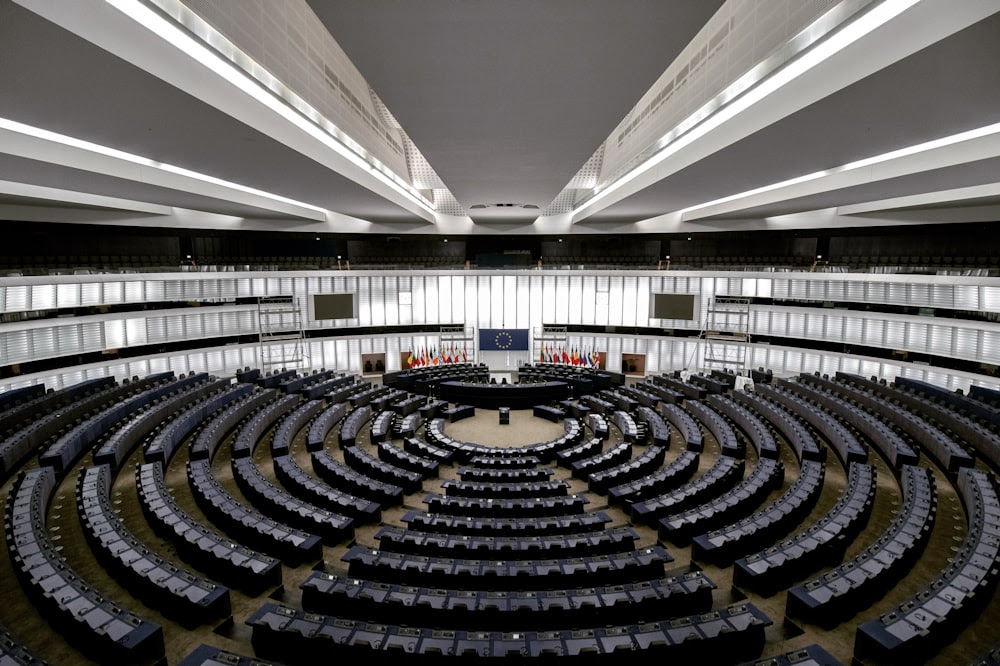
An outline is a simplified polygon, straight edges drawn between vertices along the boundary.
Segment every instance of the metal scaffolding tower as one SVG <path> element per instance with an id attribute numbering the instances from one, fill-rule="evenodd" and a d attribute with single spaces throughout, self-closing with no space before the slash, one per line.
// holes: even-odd
<path id="1" fill-rule="evenodd" d="M 703 365 L 704 371 L 719 370 L 731 370 L 737 375 L 745 375 L 750 337 L 749 329 L 750 323 L 750 302 L 748 298 L 717 296 L 710 300 L 706 313 L 706 323 L 702 333 L 705 347 Z"/>
<path id="2" fill-rule="evenodd" d="M 261 367 L 265 372 L 276 367 L 305 367 L 307 356 L 300 303 L 298 298 L 290 296 L 276 296 L 272 297 L 262 297 L 258 300 L 259 352 Z"/>

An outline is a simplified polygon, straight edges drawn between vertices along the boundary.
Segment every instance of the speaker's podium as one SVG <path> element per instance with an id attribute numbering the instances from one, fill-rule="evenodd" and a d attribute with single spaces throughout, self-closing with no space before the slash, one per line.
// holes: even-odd
<path id="1" fill-rule="evenodd" d="M 510 407 L 498 407 L 499 419 L 499 425 L 509 425 L 510 421 Z"/>

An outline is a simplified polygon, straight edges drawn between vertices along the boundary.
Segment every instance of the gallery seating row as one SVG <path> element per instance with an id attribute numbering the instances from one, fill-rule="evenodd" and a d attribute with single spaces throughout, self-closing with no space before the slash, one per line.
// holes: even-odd
<path id="1" fill-rule="evenodd" d="M 372 415 L 372 410 L 368 405 L 356 406 L 343 418 L 339 434 L 339 444 L 341 448 L 347 448 L 352 447 L 356 444 L 357 438 L 362 429 L 369 421 Z"/>
<path id="2" fill-rule="evenodd" d="M 279 390 L 286 394 L 299 393 L 304 393 L 306 390 L 324 383 L 333 378 L 335 371 L 331 370 L 321 369 L 317 371 L 315 369 L 311 374 L 307 374 L 297 377 L 292 377 L 282 382 L 278 385 Z"/>
<path id="3" fill-rule="evenodd" d="M 27 457 L 89 413 L 106 405 L 114 403 L 133 392 L 131 386 L 127 384 L 118 385 L 112 377 L 85 382 L 85 390 L 75 391 L 64 396 L 68 402 L 60 400 L 56 403 L 44 402 L 45 405 L 52 405 L 52 410 L 37 412 L 32 409 L 21 414 L 25 416 L 30 412 L 30 420 L 20 423 L 13 429 L 8 431 L 6 437 L 0 444 L 0 478 L 5 478 L 22 465 Z"/>
<path id="4" fill-rule="evenodd" d="M 281 666 L 275 662 L 265 661 L 256 657 L 237 654 L 233 652 L 205 644 L 200 644 L 180 661 L 177 666 Z"/>
<path id="5" fill-rule="evenodd" d="M 390 387 L 375 385 L 363 391 L 351 394 L 348 400 L 349 404 L 355 408 L 368 406 L 372 408 L 372 403 L 378 398 L 387 394 L 394 390 Z"/>
<path id="6" fill-rule="evenodd" d="M 759 458 L 751 473 L 731 490 L 700 505 L 677 513 L 673 513 L 659 520 L 659 533 L 662 538 L 668 539 L 677 545 L 687 545 L 692 536 L 714 530 L 745 517 L 753 512 L 774 489 L 781 487 L 784 477 L 784 468 L 779 460 L 768 458 Z"/>
<path id="7" fill-rule="evenodd" d="M 502 499 L 457 497 L 428 493 L 423 500 L 428 506 L 429 512 L 451 515 L 460 515 L 474 517 L 527 517 L 582 513 L 585 505 L 589 503 L 589 499 L 583 494 L 577 494 L 558 497 L 536 498 L 508 498 Z"/>
<path id="8" fill-rule="evenodd" d="M 455 406 L 441 410 L 441 417 L 446 420 L 453 423 L 461 420 L 475 416 L 475 408 L 473 405 L 457 404 Z"/>
<path id="9" fill-rule="evenodd" d="M 706 402 L 725 417 L 731 420 L 738 428 L 744 432 L 760 458 L 771 459 L 777 459 L 781 456 L 778 446 L 771 432 L 759 418 L 747 409 L 728 397 L 717 395 L 712 395 L 707 398 Z"/>
<path id="10" fill-rule="evenodd" d="M 245 395 L 203 425 L 189 448 L 189 459 L 194 460 L 211 460 L 215 457 L 218 447 L 224 440 L 227 434 L 241 424 L 252 414 L 264 408 L 278 398 L 280 394 L 274 388 Z"/>
<path id="11" fill-rule="evenodd" d="M 492 447 L 456 440 L 445 433 L 445 419 L 433 419 L 426 424 L 425 437 L 428 442 L 438 447 L 453 451 L 456 459 L 464 463 L 470 462 L 473 456 L 488 456 L 502 458 L 529 455 L 537 458 L 544 463 L 554 459 L 560 451 L 575 445 L 582 440 L 584 430 L 578 419 L 566 418 L 564 422 L 564 434 L 553 440 L 515 448 Z"/>
<path id="12" fill-rule="evenodd" d="M 334 487 L 306 472 L 293 456 L 285 454 L 271 457 L 275 476 L 279 482 L 294 495 L 313 505 L 353 519 L 358 523 L 368 523 L 377 522 L 381 516 L 381 507 L 378 503 Z"/>
<path id="13" fill-rule="evenodd" d="M 272 456 L 288 455 L 294 436 L 301 430 L 325 408 L 325 403 L 321 400 L 307 400 L 294 406 L 294 410 L 280 422 L 275 430 L 271 440 L 271 452 Z"/>
<path id="14" fill-rule="evenodd" d="M 898 433 L 882 420 L 837 395 L 797 382 L 778 380 L 779 385 L 826 409 L 837 418 L 848 424 L 867 438 L 894 470 L 899 471 L 904 465 L 917 465 L 918 455 L 903 439 Z"/>
<path id="15" fill-rule="evenodd" d="M 4 442 L 16 432 L 23 429 L 32 423 L 48 415 L 65 410 L 75 403 L 98 393 L 117 386 L 114 376 L 109 376 L 86 380 L 55 391 L 50 391 L 39 395 L 32 393 L 34 397 L 11 405 L 0 412 L 0 435 Z M 6 472 L 12 471 L 13 467 L 7 467 Z"/>
<path id="16" fill-rule="evenodd" d="M 824 463 L 813 460 L 802 461 L 796 480 L 782 495 L 750 516 L 709 532 L 693 537 L 692 558 L 711 562 L 721 566 L 728 566 L 736 558 L 771 544 L 794 528 L 815 506 L 822 491 L 824 476 Z"/>
<path id="17" fill-rule="evenodd" d="M 379 460 L 400 469 L 407 470 L 419 474 L 421 478 L 432 478 L 437 476 L 439 469 L 439 462 L 411 453 L 388 441 L 377 443 L 376 449 Z"/>
<path id="18" fill-rule="evenodd" d="M 143 457 L 145 462 L 160 462 L 167 465 L 179 447 L 208 417 L 250 394 L 252 386 L 248 384 L 227 385 L 220 386 L 221 392 L 214 395 L 209 395 L 192 405 L 176 418 L 162 427 L 144 448 Z"/>
<path id="19" fill-rule="evenodd" d="M 580 400 L 590 409 L 592 414 L 606 416 L 612 413 L 615 409 L 615 405 L 608 401 L 591 394 L 592 395 L 586 395 Z"/>
<path id="20" fill-rule="evenodd" d="M 153 433 L 181 414 L 190 406 L 223 387 L 231 384 L 231 380 L 223 379 L 211 383 L 207 374 L 202 373 L 178 380 L 175 384 L 173 392 L 154 401 L 145 408 L 134 414 L 120 427 L 106 437 L 93 456 L 94 464 L 108 464 L 115 473 L 136 447 Z"/>
<path id="21" fill-rule="evenodd" d="M 679 404 L 684 400 L 685 396 L 677 391 L 660 384 L 651 382 L 637 382 L 633 387 L 656 397 L 661 402 L 665 404 Z"/>
<path id="22" fill-rule="evenodd" d="M 769 656 L 747 662 L 744 666 L 840 666 L 841 662 L 833 656 L 818 644 L 812 644 L 802 648 L 796 649 L 777 655 Z"/>
<path id="23" fill-rule="evenodd" d="M 69 428 L 57 435 L 39 456 L 39 463 L 44 466 L 52 466 L 58 475 L 64 473 L 109 430 L 119 425 L 122 421 L 133 413 L 146 407 L 154 400 L 170 393 L 173 380 L 173 373 L 162 373 L 122 385 L 123 390 L 115 398 L 99 406 Z"/>
<path id="24" fill-rule="evenodd" d="M 412 529 L 448 534 L 471 536 L 486 535 L 503 536 L 561 534 L 601 531 L 612 521 L 605 512 L 594 512 L 566 515 L 503 518 L 493 517 L 480 517 L 439 514 L 410 510 L 400 519 Z"/>
<path id="25" fill-rule="evenodd" d="M 669 427 L 661 415 L 652 407 L 643 406 L 636 410 L 635 418 L 637 422 L 645 424 L 650 440 L 654 445 L 662 447 L 665 449 L 670 449 L 670 431 Z"/>
<path id="26" fill-rule="evenodd" d="M 361 447 L 352 447 L 343 450 L 344 462 L 358 472 L 378 481 L 402 488 L 405 495 L 421 489 L 424 477 L 422 473 L 401 468 L 383 460 Z"/>
<path id="27" fill-rule="evenodd" d="M 464 481 L 502 483 L 544 481 L 548 480 L 554 473 L 552 469 L 543 467 L 524 469 L 498 469 L 462 466 L 458 471 L 459 477 Z"/>
<path id="28" fill-rule="evenodd" d="M 678 377 L 667 375 L 655 375 L 648 378 L 653 383 L 670 389 L 681 395 L 686 399 L 697 400 L 703 400 L 708 392 L 702 387 L 695 386 L 683 381 Z"/>
<path id="29" fill-rule="evenodd" d="M 407 554 L 469 558 L 517 559 L 562 557 L 562 558 L 622 552 L 634 549 L 634 542 L 639 539 L 637 533 L 629 527 L 616 527 L 600 532 L 585 532 L 576 534 L 513 536 L 493 536 L 481 535 L 473 536 L 446 534 L 385 525 L 375 535 L 381 551 Z"/>
<path id="30" fill-rule="evenodd" d="M 358 380 L 353 378 L 354 382 L 339 386 L 329 391 L 321 396 L 330 404 L 334 404 L 343 402 L 351 406 L 350 400 L 354 397 L 368 390 L 371 386 L 371 382 Z"/>
<path id="31" fill-rule="evenodd" d="M 565 413 L 571 417 L 579 419 L 585 419 L 591 411 L 589 407 L 578 400 L 572 399 L 567 399 L 559 402 L 558 405 L 563 409 Z"/>
<path id="32" fill-rule="evenodd" d="M 397 416 L 392 423 L 392 434 L 393 438 L 402 438 L 414 436 L 418 430 L 422 427 L 425 419 L 418 411 L 401 417 Z"/>
<path id="33" fill-rule="evenodd" d="M 313 571 L 301 584 L 303 608 L 311 613 L 340 613 L 355 617 L 376 617 L 385 622 L 412 626 L 423 623 L 433 626 L 461 626 L 467 629 L 510 631 L 529 626 L 537 630 L 643 621 L 652 617 L 669 617 L 710 611 L 714 585 L 701 571 L 617 585 L 551 590 L 522 590 L 516 591 L 422 587 L 386 583 Z"/>
<path id="34" fill-rule="evenodd" d="M 784 438 L 792 448 L 799 462 L 812 461 L 824 461 L 826 457 L 826 449 L 819 446 L 813 437 L 800 421 L 778 404 L 768 399 L 748 392 L 740 391 L 732 393 L 732 400 L 752 410 L 768 421 Z"/>
<path id="35" fill-rule="evenodd" d="M 588 486 L 591 491 L 606 495 L 610 487 L 615 486 L 638 479 L 659 469 L 663 464 L 666 452 L 662 446 L 651 445 L 636 457 L 612 467 L 590 473 L 588 479 Z"/>
<path id="36" fill-rule="evenodd" d="M 427 397 L 418 395 L 411 395 L 401 400 L 394 402 L 390 405 L 390 409 L 394 412 L 402 416 L 406 416 L 418 412 L 418 409 L 427 402 Z"/>
<path id="37" fill-rule="evenodd" d="M 904 433 L 947 472 L 954 474 L 960 468 L 973 466 L 974 462 L 972 456 L 961 447 L 948 435 L 922 417 L 902 407 L 871 392 L 843 381 L 834 381 L 813 375 L 803 375 L 801 380 L 821 387 L 829 392 L 840 393 L 844 398 L 854 401 L 870 412 L 878 416 Z"/>
<path id="38" fill-rule="evenodd" d="M 603 440 L 596 436 L 572 447 L 563 450 L 557 453 L 558 466 L 566 468 L 570 468 L 574 462 L 599 455 L 603 450 Z"/>
<path id="39" fill-rule="evenodd" d="M 738 604 L 707 613 L 668 620 L 648 621 L 641 624 L 605 626 L 599 628 L 550 631 L 516 631 L 512 632 L 435 629 L 379 624 L 314 614 L 268 603 L 246 620 L 253 630 L 252 642 L 256 653 L 266 658 L 293 659 L 293 664 L 311 664 L 331 657 L 365 659 L 377 651 L 408 656 L 406 660 L 424 663 L 441 663 L 442 659 L 480 662 L 483 658 L 548 659 L 608 659 L 607 654 L 634 663 L 663 664 L 665 659 L 683 662 L 734 663 L 760 654 L 765 642 L 764 630 L 772 621 L 752 604 Z"/>
<path id="40" fill-rule="evenodd" d="M 329 404 L 313 421 L 307 433 L 306 444 L 307 451 L 315 451 L 323 448 L 326 438 L 330 432 L 348 413 L 349 405 L 345 402 L 337 402 Z"/>
<path id="41" fill-rule="evenodd" d="M 911 411 L 938 424 L 956 437 L 970 444 L 976 452 L 996 468 L 1000 468 L 1000 435 L 969 414 L 956 410 L 952 406 L 939 403 L 924 394 L 903 388 L 897 385 L 888 386 L 855 376 L 838 373 L 837 378 L 890 400 L 897 401 Z M 982 388 L 974 385 L 972 389 Z"/>
<path id="42" fill-rule="evenodd" d="M 682 512 L 699 505 L 711 498 L 719 496 L 734 486 L 742 479 L 745 466 L 744 459 L 724 455 L 719 457 L 711 467 L 702 474 L 687 484 L 661 495 L 645 499 L 631 505 L 631 520 L 654 526 L 658 524 L 659 519 L 668 515 Z"/>
<path id="43" fill-rule="evenodd" d="M 894 384 L 898 387 L 928 396 L 933 399 L 949 405 L 955 410 L 966 413 L 995 427 L 1000 429 L 1000 410 L 984 403 L 959 394 L 949 390 L 924 381 L 903 377 L 895 377 Z"/>
<path id="44" fill-rule="evenodd" d="M 714 409 L 702 402 L 688 400 L 684 402 L 685 407 L 717 441 L 721 449 L 723 455 L 733 457 L 743 457 L 745 453 L 745 443 L 737 437 L 736 433 L 728 421 Z"/>
<path id="45" fill-rule="evenodd" d="M 499 469 L 524 469 L 534 467 L 538 465 L 542 462 L 536 455 L 520 455 L 508 456 L 486 455 L 474 455 L 467 461 L 469 465 L 477 467 Z"/>
<path id="46" fill-rule="evenodd" d="M 535 405 L 533 408 L 533 416 L 536 417 L 543 418 L 552 422 L 557 423 L 563 419 L 566 415 L 566 412 L 560 408 L 547 405 Z"/>
<path id="47" fill-rule="evenodd" d="M 359 578 L 370 578 L 384 582 L 412 585 L 445 586 L 463 589 L 480 589 L 484 587 L 497 590 L 564 589 L 569 587 L 620 584 L 663 577 L 664 565 L 674 560 L 663 547 L 658 545 L 625 552 L 569 558 L 513 559 L 508 560 L 436 557 L 395 553 L 357 545 L 351 547 L 340 559 L 348 564 L 348 575 Z"/>
<path id="48" fill-rule="evenodd" d="M 877 484 L 875 468 L 863 463 L 853 462 L 848 466 L 847 483 L 836 504 L 823 517 L 781 542 L 736 560 L 734 564 L 734 584 L 747 587 L 765 594 L 771 594 L 787 585 L 787 581 L 801 578 L 824 566 L 841 562 L 845 550 L 865 527 L 872 512 Z"/>
<path id="49" fill-rule="evenodd" d="M 262 388 L 277 388 L 283 383 L 297 376 L 297 371 L 293 369 L 286 369 L 274 370 L 269 374 L 262 374 L 253 380 L 256 384 Z"/>
<path id="50" fill-rule="evenodd" d="M 409 437 L 404 440 L 404 451 L 413 455 L 421 457 L 439 464 L 448 464 L 454 459 L 456 455 L 454 450 L 446 449 L 433 445 L 418 437 Z"/>
<path id="51" fill-rule="evenodd" d="M 867 448 L 860 443 L 852 432 L 841 422 L 825 411 L 814 406 L 798 395 L 775 386 L 763 384 L 755 386 L 755 393 L 764 398 L 786 409 L 792 414 L 808 424 L 829 443 L 831 447 L 838 455 L 845 467 L 854 462 L 866 463 L 868 456 Z"/>
<path id="52" fill-rule="evenodd" d="M 328 545 L 333 545 L 353 536 L 353 520 L 346 516 L 316 506 L 295 496 L 271 483 L 264 475 L 251 458 L 233 458 L 231 463 L 234 479 L 242 492 L 253 505 L 268 516 L 304 531 L 321 536 Z"/>
<path id="53" fill-rule="evenodd" d="M 302 395 L 307 399 L 318 399 L 325 398 L 330 394 L 336 390 L 348 387 L 355 383 L 356 377 L 349 375 L 344 375 L 337 377 L 328 379 L 322 382 L 310 386 L 301 391 Z"/>
<path id="54" fill-rule="evenodd" d="M 6 414 L 20 406 L 35 400 L 45 395 L 46 393 L 45 385 L 42 383 L 9 389 L 0 394 L 0 414 Z"/>
<path id="55" fill-rule="evenodd" d="M 136 663 L 156 659 L 163 655 L 165 650 L 162 627 L 129 611 L 101 594 L 72 569 L 48 534 L 46 512 L 56 486 L 56 475 L 53 467 L 39 467 L 19 474 L 7 499 L 5 515 L 5 535 L 14 571 L 25 592 L 49 623 L 94 658 L 121 663 Z"/>
<path id="56" fill-rule="evenodd" d="M 626 462 L 630 459 L 632 446 L 630 442 L 622 440 L 607 450 L 593 455 L 587 458 L 583 458 L 570 463 L 573 477 L 583 479 L 588 479 L 590 475 L 596 472 L 608 469 Z"/>
<path id="57" fill-rule="evenodd" d="M 279 560 L 251 549 L 199 522 L 179 507 L 164 483 L 163 469 L 160 463 L 146 463 L 136 467 L 136 484 L 141 507 L 148 522 L 155 531 L 172 542 L 183 559 L 228 585 L 254 593 L 281 584 L 282 573 Z"/>
<path id="58" fill-rule="evenodd" d="M 659 401 L 658 395 L 647 391 L 637 385 L 624 386 L 616 388 L 619 393 L 635 401 L 641 406 L 649 408 L 655 408 Z"/>
<path id="59" fill-rule="evenodd" d="M 190 460 L 187 465 L 189 484 L 196 503 L 209 519 L 246 545 L 294 564 L 319 559 L 322 553 L 322 546 L 320 537 L 271 519 L 239 502 L 224 489 L 215 476 L 208 460 Z"/>
<path id="60" fill-rule="evenodd" d="M 230 611 L 230 593 L 228 588 L 172 564 L 139 540 L 130 532 L 113 507 L 110 495 L 111 475 L 108 465 L 85 467 L 77 477 L 76 492 L 77 507 L 85 538 L 98 559 L 112 576 L 149 605 L 160 609 L 165 615 L 179 619 L 183 623 L 198 624 L 227 616 Z"/>
<path id="61" fill-rule="evenodd" d="M 660 404 L 660 412 L 669 424 L 677 429 L 685 441 L 686 446 L 689 451 L 700 452 L 704 450 L 704 435 L 691 415 L 676 404 Z"/>
<path id="62" fill-rule="evenodd" d="M 681 452 L 679 456 L 668 465 L 661 467 L 646 475 L 627 482 L 609 487 L 607 493 L 611 504 L 626 504 L 636 503 L 659 494 L 663 494 L 672 491 L 688 481 L 698 469 L 700 457 L 700 453 L 685 450 Z"/>
<path id="63" fill-rule="evenodd" d="M 634 410 L 640 405 L 639 401 L 629 395 L 624 389 L 624 387 L 615 387 L 617 388 L 601 390 L 598 394 L 599 397 L 613 406 L 613 411 L 622 411 L 628 413 Z"/>
<path id="64" fill-rule="evenodd" d="M 404 492 L 400 486 L 375 479 L 335 459 L 328 450 L 313 451 L 311 455 L 313 470 L 317 476 L 335 488 L 377 502 L 384 507 L 401 503 Z"/>
<path id="65" fill-rule="evenodd" d="M 23 644 L 0 624 L 0 664 L 7 666 L 50 666 L 48 662 L 44 660 Z"/>
<path id="66" fill-rule="evenodd" d="M 451 497 L 492 498 L 500 499 L 509 498 L 532 498 L 559 497 L 567 495 L 569 484 L 566 480 L 514 481 L 472 481 L 448 479 L 441 483 L 446 495 Z"/>
<path id="67" fill-rule="evenodd" d="M 692 374 L 688 380 L 689 383 L 697 386 L 704 387 L 707 393 L 712 394 L 724 394 L 731 388 L 731 384 L 725 381 L 721 381 L 715 377 L 699 374 Z"/>
<path id="68" fill-rule="evenodd" d="M 635 420 L 629 412 L 621 410 L 616 410 L 612 415 L 612 421 L 622 434 L 622 438 L 632 443 L 646 443 L 639 436 L 639 430 Z"/>
<path id="69" fill-rule="evenodd" d="M 373 444 L 386 441 L 392 434 L 392 420 L 397 416 L 387 409 L 382 411 L 372 420 L 372 424 L 368 434 L 369 441 Z"/>
<path id="70" fill-rule="evenodd" d="M 851 560 L 813 579 L 789 589 L 785 614 L 825 626 L 833 625 L 881 597 L 888 588 L 905 575 L 913 563 L 920 555 L 932 532 L 936 510 L 936 492 L 933 477 L 927 468 L 905 465 L 901 471 L 902 505 L 897 516 L 881 536 Z"/>
<path id="71" fill-rule="evenodd" d="M 951 640 L 956 630 L 979 615 L 985 605 L 992 599 L 998 577 L 997 563 L 1000 558 L 1000 500 L 997 493 L 995 476 L 987 472 L 966 468 L 959 471 L 957 486 L 965 505 L 969 528 L 958 551 L 931 584 L 891 611 L 860 626 L 856 635 L 855 654 L 857 658 L 899 662 L 921 660 Z"/>
<path id="72" fill-rule="evenodd" d="M 424 405 L 418 408 L 417 412 L 423 420 L 429 420 L 433 418 L 438 417 L 443 410 L 448 408 L 448 402 L 443 400 L 427 398 L 427 403 Z"/>

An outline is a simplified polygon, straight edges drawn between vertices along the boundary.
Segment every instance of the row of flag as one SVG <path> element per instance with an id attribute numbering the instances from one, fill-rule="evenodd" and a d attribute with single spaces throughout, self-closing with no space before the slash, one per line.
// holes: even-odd
<path id="1" fill-rule="evenodd" d="M 460 348 L 450 345 L 446 347 L 443 346 L 439 349 L 435 347 L 426 348 L 422 347 L 416 351 L 410 351 L 407 361 L 408 367 L 412 368 L 417 367 L 424 367 L 458 363 L 464 363 L 468 362 L 468 355 L 466 347 L 464 345 Z"/>
<path id="2" fill-rule="evenodd" d="M 541 350 L 538 361 L 545 363 L 559 363 L 580 366 L 598 367 L 600 363 L 600 353 L 593 350 L 587 351 L 573 347 L 568 350 L 561 346 L 545 345 Z"/>

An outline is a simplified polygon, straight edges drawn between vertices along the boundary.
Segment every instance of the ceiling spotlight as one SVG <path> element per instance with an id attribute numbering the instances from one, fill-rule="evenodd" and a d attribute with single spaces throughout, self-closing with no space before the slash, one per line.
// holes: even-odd
<path id="1" fill-rule="evenodd" d="M 688 236 L 690 237 L 687 237 L 687 240 L 690 241 L 692 240 L 692 237 Z"/>
<path id="2" fill-rule="evenodd" d="M 442 242 L 447 243 L 448 241 L 448 239 L 446 238 L 442 240 L 444 241 Z"/>
<path id="3" fill-rule="evenodd" d="M 320 238 L 318 235 L 316 238 L 317 242 L 318 240 L 319 242 Z"/>
<path id="4" fill-rule="evenodd" d="M 341 255 L 337 255 L 337 259 L 340 260 L 342 258 Z"/>
<path id="5" fill-rule="evenodd" d="M 560 237 L 558 240 L 559 243 L 562 243 L 563 241 L 562 237 L 561 239 Z"/>

